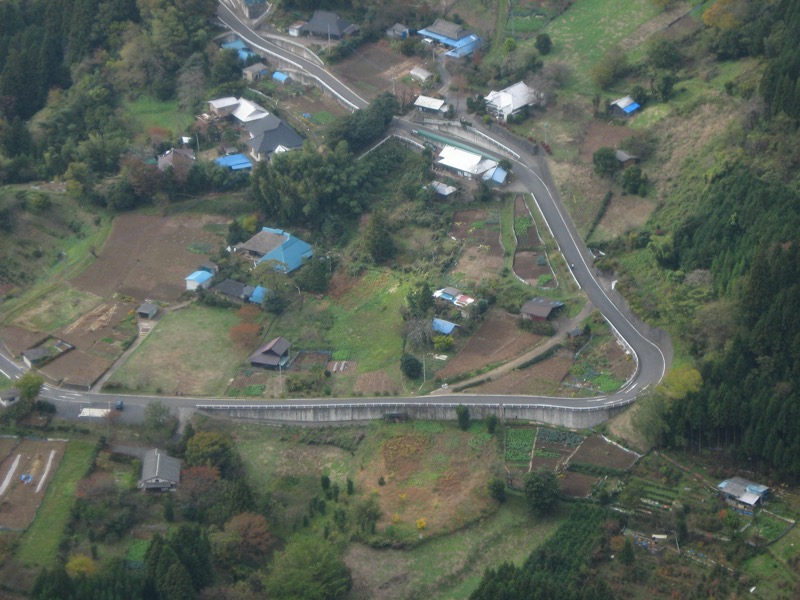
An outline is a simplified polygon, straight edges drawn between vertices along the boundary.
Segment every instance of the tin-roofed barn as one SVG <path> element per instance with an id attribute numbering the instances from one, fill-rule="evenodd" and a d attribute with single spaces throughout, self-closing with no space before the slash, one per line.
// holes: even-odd
<path id="1" fill-rule="evenodd" d="M 444 100 L 426 96 L 420 94 L 414 104 L 418 111 L 437 114 L 441 116 L 448 110 Z"/>
<path id="2" fill-rule="evenodd" d="M 289 360 L 290 342 L 283 337 L 277 337 L 272 340 L 258 349 L 250 356 L 249 361 L 252 366 L 274 369 L 285 368 Z"/>
<path id="3" fill-rule="evenodd" d="M 610 102 L 610 107 L 612 114 L 619 116 L 629 116 L 639 109 L 640 105 L 630 96 L 626 96 Z"/>
<path id="4" fill-rule="evenodd" d="M 142 465 L 141 480 L 139 480 L 138 487 L 146 491 L 154 490 L 159 491 L 168 491 L 176 489 L 180 481 L 181 467 L 181 462 L 179 459 L 172 457 L 158 449 L 153 449 L 144 454 Z"/>
<path id="5" fill-rule="evenodd" d="M 199 289 L 206 289 L 210 286 L 213 275 L 205 270 L 199 270 L 194 272 L 185 278 L 186 286 L 186 291 L 195 291 Z"/>
<path id="6" fill-rule="evenodd" d="M 234 247 L 235 251 L 244 253 L 257 264 L 269 260 L 275 261 L 274 269 L 287 273 L 291 272 L 300 267 L 305 261 L 313 256 L 312 246 L 282 230 L 267 227 L 263 227 L 261 231 L 245 242 Z"/>
<path id="7" fill-rule="evenodd" d="M 242 69 L 243 78 L 249 82 L 255 82 L 267 76 L 269 72 L 267 66 L 260 62 L 259 62 Z"/>
<path id="8" fill-rule="evenodd" d="M 551 317 L 555 311 L 563 307 L 565 303 L 540 297 L 536 297 L 524 303 L 519 313 L 523 319 L 528 320 L 545 321 Z"/>
<path id="9" fill-rule="evenodd" d="M 752 482 L 743 478 L 736 476 L 720 483 L 716 486 L 727 502 L 735 506 L 747 509 L 751 509 L 763 503 L 768 494 L 769 488 L 766 486 Z"/>

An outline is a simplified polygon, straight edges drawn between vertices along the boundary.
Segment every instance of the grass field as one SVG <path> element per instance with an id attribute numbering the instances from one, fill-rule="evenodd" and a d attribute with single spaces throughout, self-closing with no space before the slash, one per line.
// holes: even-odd
<path id="1" fill-rule="evenodd" d="M 30 567 L 52 567 L 55 563 L 62 532 L 67 524 L 74 501 L 78 481 L 85 475 L 92 459 L 94 448 L 94 442 L 73 440 L 68 444 L 59 468 L 47 488 L 46 494 L 35 520 L 22 537 L 15 557 L 23 564 Z"/>
<path id="2" fill-rule="evenodd" d="M 57 289 L 50 292 L 36 305 L 18 316 L 14 324 L 33 331 L 51 332 L 67 325 L 96 306 L 101 300 L 97 295 L 78 290 L 67 284 L 61 284 Z"/>
<path id="3" fill-rule="evenodd" d="M 171 394 L 179 390 L 181 394 L 209 395 L 219 395 L 223 393 L 229 379 L 253 349 L 245 349 L 235 345 L 229 337 L 230 328 L 239 323 L 239 319 L 233 311 L 195 305 L 184 310 L 166 314 L 126 363 L 119 368 L 109 380 L 109 386 L 144 392 Z"/>
<path id="4" fill-rule="evenodd" d="M 153 128 L 165 129 L 177 135 L 184 131 L 192 123 L 192 115 L 179 110 L 177 100 L 159 101 L 151 97 L 142 96 L 137 99 L 126 103 L 125 108 L 142 129 Z"/>

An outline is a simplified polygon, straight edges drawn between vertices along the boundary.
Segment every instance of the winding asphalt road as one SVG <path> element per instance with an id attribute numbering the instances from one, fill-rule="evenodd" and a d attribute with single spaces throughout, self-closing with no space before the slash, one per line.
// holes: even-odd
<path id="1" fill-rule="evenodd" d="M 639 395 L 663 378 L 671 356 L 671 347 L 666 334 L 641 322 L 629 311 L 623 298 L 595 276 L 592 253 L 586 248 L 559 197 L 543 158 L 527 154 L 504 141 L 515 154 L 506 154 L 512 162 L 515 180 L 533 195 L 567 263 L 573 265 L 572 274 L 591 302 L 604 316 L 627 346 L 636 361 L 636 372 L 622 389 L 615 394 L 592 398 L 562 398 L 531 396 L 452 394 L 436 396 L 381 398 L 293 399 L 279 401 L 282 405 L 348 404 L 473 404 L 536 405 L 568 409 L 589 410 L 630 404 Z M 85 392 L 60 389 L 45 385 L 40 396 L 56 404 L 60 417 L 75 418 L 83 407 L 112 408 L 119 399 L 125 403 L 125 409 L 118 419 L 124 423 L 141 422 L 146 405 L 155 400 L 165 401 L 176 412 L 183 408 L 190 410 L 199 405 L 242 405 L 240 400 L 187 397 L 141 396 Z M 252 47 L 291 63 L 320 81 L 354 108 L 362 108 L 369 104 L 337 78 L 315 63 L 291 53 L 257 34 L 242 22 L 224 3 L 220 1 L 218 13 L 220 19 Z M 15 380 L 25 369 L 0 350 L 0 372 Z M 393 130 L 409 134 L 424 127 L 396 118 L 393 123 Z M 498 148 L 469 143 L 477 150 L 498 155 Z"/>

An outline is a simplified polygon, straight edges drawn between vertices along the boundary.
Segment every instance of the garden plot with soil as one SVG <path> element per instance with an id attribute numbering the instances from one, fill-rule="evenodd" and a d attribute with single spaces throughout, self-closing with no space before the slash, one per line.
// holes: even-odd
<path id="1" fill-rule="evenodd" d="M 472 209 L 455 212 L 448 235 L 462 242 L 463 246 L 462 253 L 452 272 L 456 276 L 470 282 L 479 282 L 489 276 L 497 276 L 504 265 L 503 248 L 500 238 L 501 232 L 500 215 L 499 210 L 484 209 Z"/>
<path id="2" fill-rule="evenodd" d="M 132 297 L 138 302 L 148 299 L 171 302 L 177 300 L 185 291 L 185 277 L 192 272 L 225 242 L 221 234 L 209 231 L 206 225 L 221 224 L 222 217 L 203 215 L 160 217 L 137 214 L 126 214 L 116 218 L 108 239 L 91 266 L 71 282 L 74 286 L 102 297 L 110 297 L 114 292 Z"/>
<path id="3" fill-rule="evenodd" d="M 542 337 L 518 328 L 518 318 L 501 311 L 492 310 L 476 332 L 452 360 L 452 361 L 437 373 L 438 378 L 444 380 L 473 371 L 489 364 L 504 362 L 511 359 L 536 346 L 541 341 Z"/>
<path id="4" fill-rule="evenodd" d="M 34 519 L 39 506 L 64 454 L 66 441 L 55 441 L 5 438 L 0 441 L 0 517 L 0 528 L 20 531 L 26 529 Z"/>
<path id="5" fill-rule="evenodd" d="M 514 206 L 514 229 L 517 240 L 517 245 L 514 256 L 513 267 L 515 274 L 530 285 L 551 288 L 556 286 L 543 242 L 540 238 L 530 212 L 522 196 L 516 196 Z"/>
<path id="6" fill-rule="evenodd" d="M 394 90 L 401 96 L 405 90 L 410 99 L 419 92 L 420 88 L 412 83 L 408 77 L 410 70 L 418 66 L 422 65 L 423 61 L 416 57 L 407 57 L 392 49 L 386 39 L 379 42 L 361 45 L 357 51 L 332 67 L 334 72 L 345 80 L 366 99 L 371 99 L 383 92 L 392 91 L 394 82 Z"/>
<path id="7" fill-rule="evenodd" d="M 563 394 L 561 384 L 572 366 L 574 353 L 566 349 L 562 349 L 549 358 L 523 369 L 514 370 L 488 382 L 470 388 L 471 393 L 492 394 L 558 395 Z"/>

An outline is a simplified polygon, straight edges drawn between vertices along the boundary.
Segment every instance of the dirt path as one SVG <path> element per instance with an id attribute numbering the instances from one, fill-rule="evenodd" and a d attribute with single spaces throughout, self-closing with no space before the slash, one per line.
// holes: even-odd
<path id="1" fill-rule="evenodd" d="M 481 383 L 489 379 L 496 379 L 512 371 L 524 363 L 545 352 L 554 346 L 564 341 L 569 331 L 577 326 L 593 312 L 594 306 L 588 301 L 579 314 L 571 319 L 559 322 L 559 329 L 557 333 L 546 341 L 505 364 L 485 373 L 458 383 L 458 385 L 444 389 L 440 388 L 434 391 L 429 395 L 447 395 L 469 387 L 473 384 Z"/>
<path id="2" fill-rule="evenodd" d="M 44 472 L 37 485 L 36 493 L 39 493 L 43 487 L 49 473 L 55 454 L 55 450 L 51 450 L 47 464 Z"/>
<path id="3" fill-rule="evenodd" d="M 18 454 L 15 459 L 0 488 L 0 496 L 3 495 L 10 484 L 14 476 L 21 458 L 21 454 Z"/>

